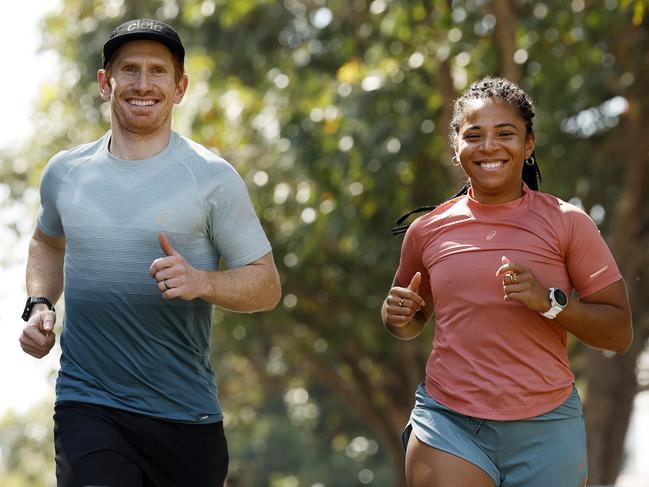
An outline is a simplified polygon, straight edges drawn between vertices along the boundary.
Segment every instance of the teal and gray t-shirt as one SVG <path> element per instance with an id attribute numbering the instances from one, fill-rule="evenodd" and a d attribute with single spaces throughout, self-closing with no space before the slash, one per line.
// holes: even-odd
<path id="1" fill-rule="evenodd" d="M 197 143 L 172 132 L 168 147 L 158 155 L 145 160 L 121 160 L 112 156 L 107 149 L 110 136 L 109 132 L 99 140 L 58 154 L 47 164 L 41 183 L 41 209 L 38 219 L 39 229 L 49 236 L 66 238 L 65 265 L 65 314 L 61 342 L 61 365 L 56 385 L 57 401 L 78 401 L 109 406 L 165 419 L 186 422 L 214 422 L 222 419 L 213 372 L 209 360 L 212 305 L 202 300 L 164 300 L 149 272 L 150 263 L 163 255 L 157 236 L 164 231 L 174 248 L 195 268 L 217 270 L 221 257 L 229 268 L 246 265 L 267 254 L 271 248 L 253 208 L 245 184 L 232 166 Z"/>

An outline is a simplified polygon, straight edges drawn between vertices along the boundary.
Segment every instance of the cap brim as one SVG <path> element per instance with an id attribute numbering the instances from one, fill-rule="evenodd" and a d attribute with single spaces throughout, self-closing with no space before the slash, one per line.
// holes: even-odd
<path id="1" fill-rule="evenodd" d="M 160 43 L 164 45 L 175 55 L 179 58 L 181 62 L 184 62 L 185 52 L 184 47 L 179 43 L 172 39 L 157 35 L 155 35 L 139 32 L 135 32 L 128 34 L 123 34 L 107 41 L 103 47 L 103 56 L 102 65 L 105 68 L 117 49 L 126 43 L 137 40 L 152 40 Z"/>

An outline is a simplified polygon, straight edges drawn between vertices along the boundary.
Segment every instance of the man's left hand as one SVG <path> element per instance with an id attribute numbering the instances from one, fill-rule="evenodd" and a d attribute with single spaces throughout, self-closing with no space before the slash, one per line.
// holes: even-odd
<path id="1" fill-rule="evenodd" d="M 190 265 L 182 255 L 173 248 L 165 234 L 161 233 L 159 236 L 160 247 L 166 256 L 154 260 L 150 267 L 150 275 L 156 280 L 158 288 L 164 299 L 170 299 L 179 298 L 185 300 L 192 300 L 202 295 L 202 289 L 204 278 L 204 272 L 197 269 Z"/>

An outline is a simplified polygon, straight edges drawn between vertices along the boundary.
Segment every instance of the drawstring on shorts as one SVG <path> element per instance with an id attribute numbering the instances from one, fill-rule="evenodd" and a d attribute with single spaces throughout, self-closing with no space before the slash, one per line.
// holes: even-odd
<path id="1" fill-rule="evenodd" d="M 479 420 L 479 424 L 478 425 L 474 432 L 474 434 L 478 434 L 483 424 L 486 420 L 485 418 Z M 470 421 L 476 420 L 477 422 L 479 418 L 475 418 L 470 416 L 466 416 L 466 419 Z"/>
<path id="2" fill-rule="evenodd" d="M 475 431 L 474 430 L 474 434 L 478 434 L 482 426 L 485 421 L 485 419 L 480 419 L 479 423 Z M 474 417 L 467 416 L 466 419 L 471 420 L 477 420 L 477 418 L 472 418 Z"/>

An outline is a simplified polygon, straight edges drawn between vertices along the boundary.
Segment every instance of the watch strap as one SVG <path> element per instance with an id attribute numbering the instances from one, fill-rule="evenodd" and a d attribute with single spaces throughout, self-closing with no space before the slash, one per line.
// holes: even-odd
<path id="1" fill-rule="evenodd" d="M 46 304 L 50 310 L 55 311 L 53 304 L 45 297 L 36 297 L 30 296 L 27 300 L 22 316 L 23 321 L 28 321 L 32 311 L 34 305 L 39 304 Z"/>
<path id="2" fill-rule="evenodd" d="M 554 294 L 556 290 L 564 292 L 557 288 L 550 288 L 548 295 L 550 300 L 551 308 L 544 312 L 540 312 L 541 315 L 549 319 L 555 319 L 558 314 L 563 310 L 566 305 L 563 305 L 558 302 L 555 297 Z"/>

